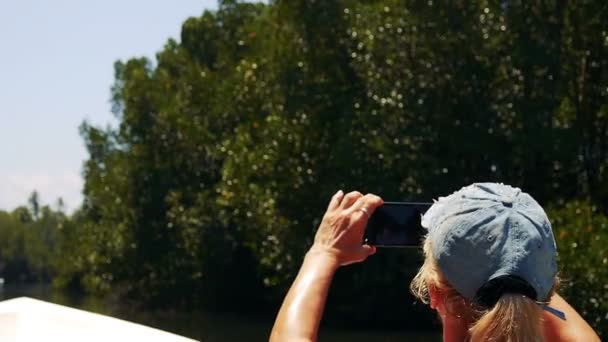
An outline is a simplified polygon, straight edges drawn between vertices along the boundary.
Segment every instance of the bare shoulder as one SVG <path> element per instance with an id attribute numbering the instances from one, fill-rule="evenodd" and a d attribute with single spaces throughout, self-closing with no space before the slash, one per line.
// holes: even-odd
<path id="1" fill-rule="evenodd" d="M 600 342 L 599 337 L 587 322 L 581 317 L 579 313 L 560 296 L 556 293 L 551 299 L 550 306 L 563 312 L 566 316 L 566 320 L 563 320 L 547 312 L 543 314 L 545 340 L 551 342 L 576 342 L 581 341 Z"/>

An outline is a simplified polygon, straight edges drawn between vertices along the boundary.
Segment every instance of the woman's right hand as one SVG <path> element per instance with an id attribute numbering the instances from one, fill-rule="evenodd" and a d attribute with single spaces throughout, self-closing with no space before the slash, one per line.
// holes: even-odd
<path id="1" fill-rule="evenodd" d="M 313 245 L 308 253 L 322 254 L 331 258 L 340 266 L 362 261 L 375 252 L 375 247 L 367 245 L 362 245 L 364 232 L 369 218 L 376 208 L 380 206 L 385 202 L 379 197 L 372 194 L 363 195 L 358 191 L 351 192 L 345 195 L 340 189 L 332 198 L 316 234 Z"/>
<path id="2" fill-rule="evenodd" d="M 328 292 L 335 271 L 339 266 L 362 261 L 374 252 L 374 247 L 362 245 L 364 231 L 369 217 L 377 207 L 383 204 L 382 200 L 377 196 L 369 194 L 364 196 L 358 192 L 352 192 L 346 195 L 342 191 L 338 191 L 332 198 L 316 234 L 313 245 L 305 258 L 302 266 L 279 311 L 270 337 L 271 341 L 315 341 Z"/>

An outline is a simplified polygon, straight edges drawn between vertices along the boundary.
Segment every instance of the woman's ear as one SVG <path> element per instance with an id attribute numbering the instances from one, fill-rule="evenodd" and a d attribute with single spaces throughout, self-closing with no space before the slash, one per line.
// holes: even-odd
<path id="1" fill-rule="evenodd" d="M 433 286 L 429 286 L 429 290 L 430 304 L 431 308 L 440 312 L 441 314 L 443 311 L 443 294 L 437 287 Z"/>

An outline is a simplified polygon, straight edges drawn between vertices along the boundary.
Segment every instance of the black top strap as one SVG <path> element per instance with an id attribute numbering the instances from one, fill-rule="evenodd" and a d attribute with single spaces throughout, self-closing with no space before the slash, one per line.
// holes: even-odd
<path id="1" fill-rule="evenodd" d="M 521 294 L 535 301 L 537 300 L 537 294 L 535 290 L 527 281 L 520 277 L 512 275 L 507 275 L 494 278 L 485 283 L 477 292 L 473 300 L 479 305 L 486 308 L 492 308 L 504 294 L 508 293 L 515 294 Z"/>

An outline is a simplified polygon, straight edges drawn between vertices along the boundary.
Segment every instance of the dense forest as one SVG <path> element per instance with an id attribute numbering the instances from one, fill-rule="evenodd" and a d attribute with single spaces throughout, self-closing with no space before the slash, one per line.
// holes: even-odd
<path id="1" fill-rule="evenodd" d="M 548 209 L 559 248 L 562 285 L 560 290 L 606 338 L 608 334 L 608 31 L 608 8 L 603 1 L 454 1 L 278 0 L 265 4 L 223 0 L 218 9 L 184 21 L 179 40 L 170 39 L 153 59 L 135 58 L 115 63 L 115 82 L 111 89 L 113 110 L 120 124 L 114 127 L 97 127 L 84 122 L 80 129 L 89 154 L 84 166 L 84 203 L 68 217 L 61 208 L 40 207 L 35 193 L 26 206 L 0 214 L 0 273 L 9 281 L 51 281 L 56 285 L 102 294 L 110 291 L 148 305 L 221 308 L 227 310 L 275 310 L 295 274 L 331 195 L 339 189 L 376 193 L 386 200 L 428 201 L 476 181 L 498 181 L 521 187 Z M 339 270 L 329 301 L 327 316 L 377 326 L 424 327 L 434 320 L 425 306 L 414 304 L 406 288 L 420 261 L 420 250 L 381 251 L 366 263 Z"/>

